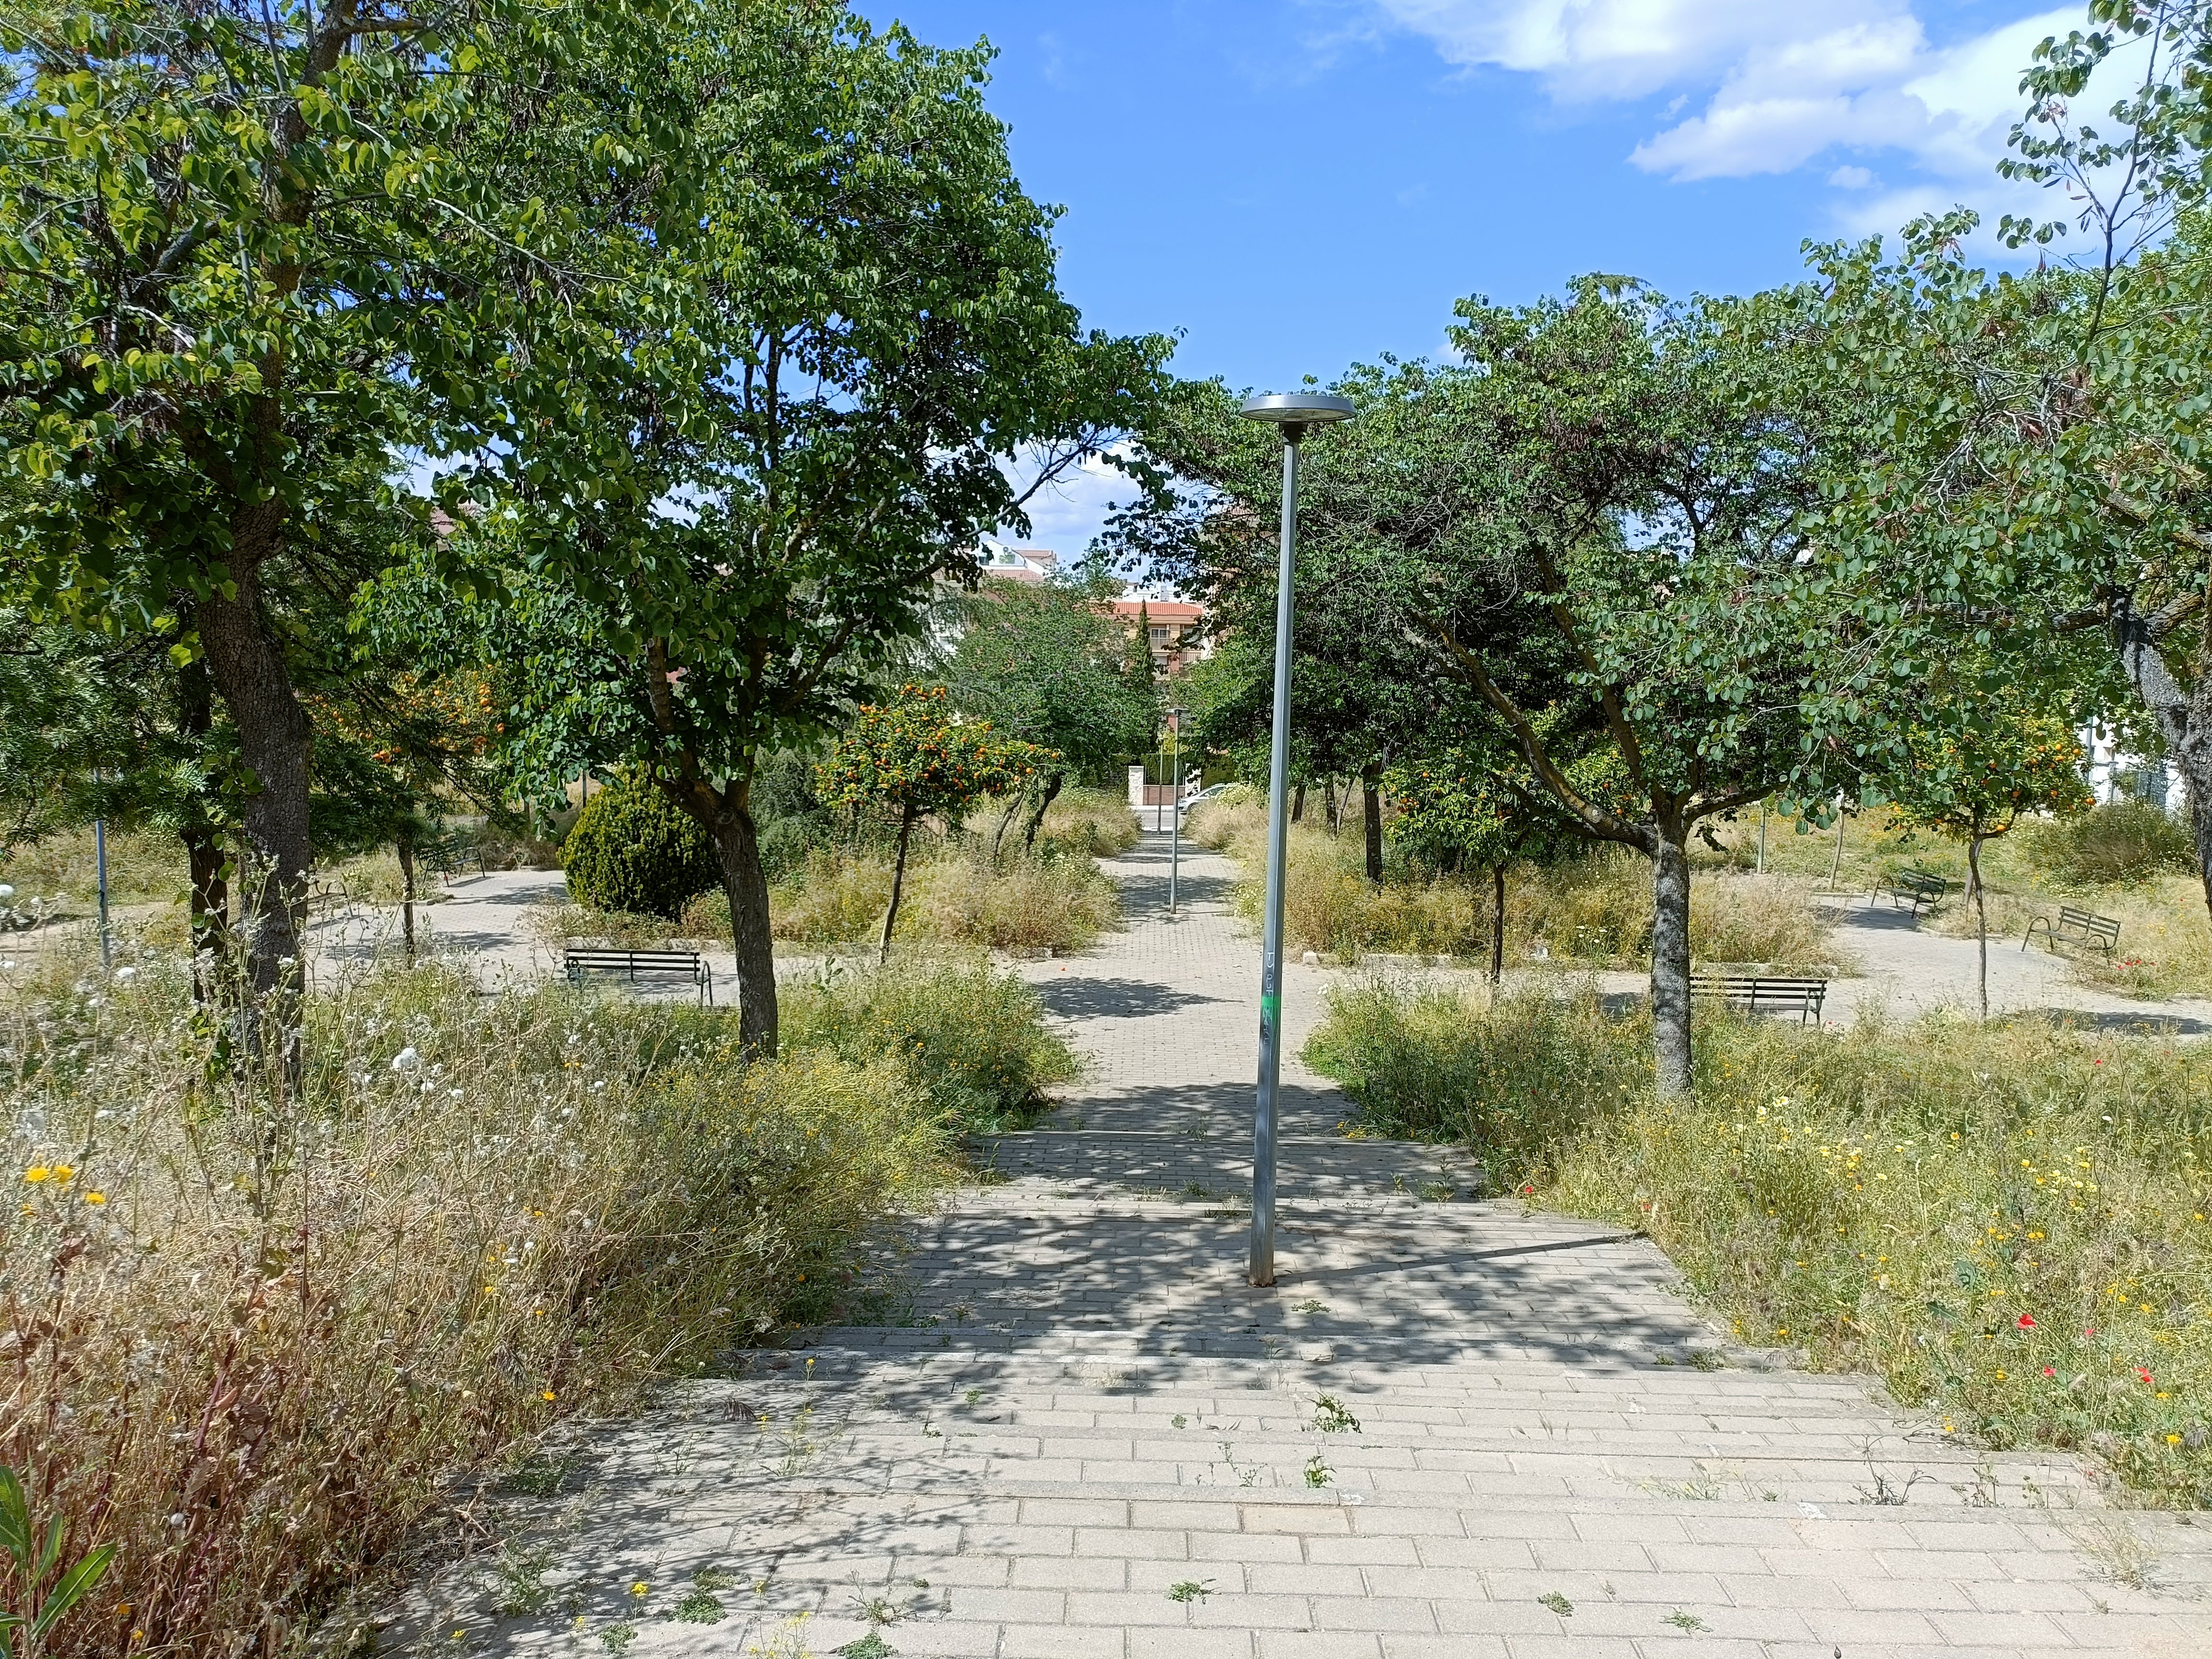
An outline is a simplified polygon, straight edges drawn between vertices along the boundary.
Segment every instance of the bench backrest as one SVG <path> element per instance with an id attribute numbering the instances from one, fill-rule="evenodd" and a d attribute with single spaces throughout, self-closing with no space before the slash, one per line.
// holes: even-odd
<path id="1" fill-rule="evenodd" d="M 2073 932 L 2112 941 L 2116 941 L 2120 928 L 2118 921 L 2063 905 L 2060 913 L 2060 933 Z"/>
<path id="2" fill-rule="evenodd" d="M 1771 975 L 1744 976 L 1727 975 L 1694 975 L 1692 981 L 1694 988 L 1745 992 L 1765 988 L 1791 991 L 1814 990 L 1826 991 L 1829 981 L 1823 978 Z"/>
<path id="3" fill-rule="evenodd" d="M 564 951 L 564 965 L 580 968 L 662 969 L 695 969 L 702 965 L 702 959 L 696 952 L 676 951 L 627 951 L 609 949 L 572 948 Z"/>
<path id="4" fill-rule="evenodd" d="M 1947 878 L 1917 870 L 1905 870 L 1899 872 L 1894 880 L 1897 885 L 1918 889 L 1944 889 L 1948 884 Z"/>
<path id="5" fill-rule="evenodd" d="M 1716 975 L 1695 975 L 1689 982 L 1692 995 L 1717 995 L 1721 998 L 1744 998 L 1753 1002 L 1817 1002 L 1827 997 L 1827 980 L 1771 980 L 1764 975 L 1751 981 Z"/>

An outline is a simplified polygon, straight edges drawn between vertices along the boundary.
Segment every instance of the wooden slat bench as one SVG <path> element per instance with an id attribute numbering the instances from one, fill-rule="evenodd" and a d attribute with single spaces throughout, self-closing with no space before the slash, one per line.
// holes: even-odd
<path id="1" fill-rule="evenodd" d="M 1916 916 L 1933 909 L 1948 893 L 1949 884 L 1947 878 L 1923 871 L 1908 869 L 1898 872 L 1883 890 L 1892 900 L 1894 908 L 1910 908 Z"/>
<path id="2" fill-rule="evenodd" d="M 2051 948 L 2076 945 L 2101 951 L 2110 961 L 2115 953 L 2120 927 L 2118 921 L 2063 905 L 2055 923 L 2050 917 L 2036 917 L 2028 925 L 2022 948 L 2024 952 L 2040 927 Z"/>
<path id="3" fill-rule="evenodd" d="M 1693 975 L 1691 982 L 1692 996 L 1717 998 L 1753 1014 L 1768 1012 L 1798 1013 L 1801 1024 L 1820 1023 L 1829 982 L 1826 978 L 1779 975 L 1706 974 Z"/>
<path id="4" fill-rule="evenodd" d="M 676 951 L 638 951 L 591 947 L 568 947 L 563 953 L 563 971 L 570 985 L 580 991 L 585 975 L 592 973 L 621 974 L 635 985 L 641 975 L 680 975 L 698 988 L 702 1006 L 713 1006 L 712 969 L 696 952 Z"/>

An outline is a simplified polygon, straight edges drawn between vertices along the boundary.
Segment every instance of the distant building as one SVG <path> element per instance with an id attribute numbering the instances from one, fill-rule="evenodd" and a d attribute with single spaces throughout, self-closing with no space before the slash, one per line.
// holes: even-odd
<path id="1" fill-rule="evenodd" d="M 1025 585 L 1042 584 L 1059 571 L 1058 553 L 1049 550 L 985 546 L 980 558 L 982 576 L 991 579 L 1013 581 Z"/>
<path id="2" fill-rule="evenodd" d="M 2159 805 L 2172 816 L 2180 817 L 2187 812 L 2186 783 L 2164 759 L 2150 759 L 2120 750 L 2101 729 L 2091 725 L 2080 733 L 2086 750 L 2084 773 L 2094 797 L 2102 803 L 2134 799 Z"/>
<path id="3" fill-rule="evenodd" d="M 1194 664 L 1212 654 L 1211 642 L 1202 636 L 1206 611 L 1202 605 L 1133 590 L 1111 604 L 1111 614 L 1127 634 L 1144 628 L 1157 676 L 1176 677 Z M 986 579 L 1029 585 L 1040 585 L 1060 573 L 1060 556 L 1054 550 L 987 544 L 979 554 L 980 574 Z"/>
<path id="4" fill-rule="evenodd" d="M 1133 634 L 1140 627 L 1146 630 L 1155 672 L 1164 678 L 1176 677 L 1211 653 L 1211 643 L 1201 636 L 1206 613 L 1204 606 L 1186 601 L 1133 592 L 1113 602 L 1111 612 L 1127 633 Z"/>

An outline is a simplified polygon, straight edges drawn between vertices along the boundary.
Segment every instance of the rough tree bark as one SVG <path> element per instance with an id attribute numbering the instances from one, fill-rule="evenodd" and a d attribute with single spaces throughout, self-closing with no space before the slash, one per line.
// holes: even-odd
<path id="1" fill-rule="evenodd" d="M 912 829 L 917 815 L 910 803 L 902 808 L 895 858 L 893 884 L 883 928 L 878 963 L 887 963 L 894 927 L 902 895 L 903 873 Z"/>
<path id="2" fill-rule="evenodd" d="M 1291 823 L 1296 824 L 1301 822 L 1305 802 L 1306 785 L 1302 782 L 1296 786 L 1293 795 L 1291 816 Z"/>
<path id="3" fill-rule="evenodd" d="M 190 939 L 194 959 L 193 988 L 196 1002 L 205 1004 L 214 1000 L 228 928 L 229 906 L 224 851 L 216 823 L 189 811 L 179 833 L 188 861 Z M 195 659 L 179 671 L 178 729 L 198 745 L 212 731 L 214 686 L 204 663 Z"/>
<path id="4" fill-rule="evenodd" d="M 1025 848 L 1032 851 L 1049 807 L 1065 786 L 1066 774 L 1054 771 L 1046 781 L 1025 830 L 1024 841 Z M 901 860 L 902 863 L 904 842 L 902 829 Z"/>
<path id="5" fill-rule="evenodd" d="M 1003 841 L 1014 818 L 1018 813 L 1025 799 L 1025 793 L 1017 792 L 1013 795 L 1000 822 L 993 839 L 991 857 L 994 870 L 999 869 Z"/>
<path id="6" fill-rule="evenodd" d="M 1370 884 L 1379 888 L 1382 883 L 1384 874 L 1382 824 L 1380 802 L 1379 772 L 1371 768 L 1361 776 L 1366 874 Z"/>
<path id="7" fill-rule="evenodd" d="M 274 545 L 278 527 L 273 522 L 252 526 L 255 534 L 234 538 L 240 556 L 231 572 L 233 593 L 212 592 L 195 608 L 208 672 L 237 730 L 241 757 L 256 781 L 241 813 L 245 856 L 239 877 L 247 991 L 253 1006 L 276 1012 L 276 1031 L 289 1068 L 297 1065 L 298 1012 L 281 994 L 300 984 L 299 952 L 312 845 L 308 820 L 309 721 L 295 692 L 285 662 L 261 614 L 258 574 L 261 560 Z"/>
<path id="8" fill-rule="evenodd" d="M 1505 927 L 1506 866 L 1502 861 L 1492 867 L 1492 888 L 1491 958 L 1489 979 L 1494 988 L 1501 983 Z"/>
<path id="9" fill-rule="evenodd" d="M 2184 689 L 2168 667 L 2151 620 L 2125 613 L 2117 620 L 2121 664 L 2131 684 L 2157 722 L 2172 758 L 2185 780 L 2198 868 L 2209 912 L 2212 914 L 2212 673 L 2198 673 L 2193 689 Z"/>
<path id="10" fill-rule="evenodd" d="M 1979 875 L 1978 854 L 1984 837 L 1978 830 L 1969 840 L 1968 854 L 1971 886 L 1976 906 L 1978 930 L 1979 1017 L 1985 1023 L 1989 1015 L 1987 981 L 1988 945 L 1985 898 Z"/>
<path id="11" fill-rule="evenodd" d="M 779 1049 L 779 1012 L 775 980 L 769 889 L 759 851 L 757 825 L 750 809 L 750 781 L 728 785 L 708 827 L 732 915 L 739 1004 L 739 1040 L 742 1051 L 754 1058 L 774 1059 Z"/>
<path id="12" fill-rule="evenodd" d="M 1650 994 L 1654 1023 L 1655 1083 L 1662 1097 L 1688 1094 L 1692 1079 L 1689 945 L 1690 874 L 1686 849 L 1686 826 L 1662 824 L 1652 851 L 1655 908 Z"/>
<path id="13" fill-rule="evenodd" d="M 403 938 L 405 964 L 411 969 L 416 960 L 415 902 L 416 890 L 415 849 L 411 840 L 403 836 L 395 845 L 403 878 Z"/>

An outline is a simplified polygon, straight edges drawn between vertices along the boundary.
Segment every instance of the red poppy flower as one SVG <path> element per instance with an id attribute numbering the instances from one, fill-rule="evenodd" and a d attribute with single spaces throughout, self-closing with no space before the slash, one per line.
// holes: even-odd
<path id="1" fill-rule="evenodd" d="M 2023 1329 L 2033 1328 L 2036 1326 L 2036 1322 L 2030 1315 L 2024 1313 L 2017 1319 L 2017 1327 Z"/>
<path id="2" fill-rule="evenodd" d="M 2047 1377 L 2055 1376 L 2055 1371 L 2053 1368 L 2046 1366 L 2043 1370 L 2043 1374 Z"/>
<path id="3" fill-rule="evenodd" d="M 2137 1367 L 2138 1376 L 2147 1385 L 2152 1384 L 2154 1379 L 2151 1373 L 2145 1368 Z"/>

